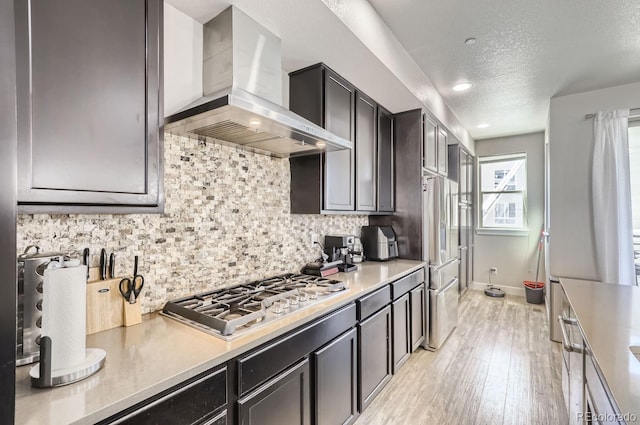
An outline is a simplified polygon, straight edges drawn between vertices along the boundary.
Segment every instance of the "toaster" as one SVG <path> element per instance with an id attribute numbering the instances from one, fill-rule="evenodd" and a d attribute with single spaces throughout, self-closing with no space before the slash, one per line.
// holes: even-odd
<path id="1" fill-rule="evenodd" d="M 365 257 L 367 260 L 384 261 L 398 257 L 398 249 L 396 235 L 392 227 L 390 226 L 363 226 L 361 236 Z"/>

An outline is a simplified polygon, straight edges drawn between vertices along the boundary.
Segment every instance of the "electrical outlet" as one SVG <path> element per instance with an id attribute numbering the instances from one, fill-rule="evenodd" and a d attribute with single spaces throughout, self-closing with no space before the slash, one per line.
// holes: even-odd
<path id="1" fill-rule="evenodd" d="M 315 233 L 312 233 L 311 236 L 311 246 L 314 247 L 319 241 L 319 234 Z"/>
<path id="2" fill-rule="evenodd" d="M 496 276 L 498 273 L 497 267 L 491 267 L 490 270 L 490 274 Z"/>

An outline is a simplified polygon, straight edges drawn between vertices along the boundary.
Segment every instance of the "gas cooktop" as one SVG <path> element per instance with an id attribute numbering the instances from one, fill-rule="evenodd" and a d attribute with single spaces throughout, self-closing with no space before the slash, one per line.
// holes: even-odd
<path id="1" fill-rule="evenodd" d="M 230 340 L 253 330 L 261 325 L 312 305 L 348 290 L 344 282 L 321 277 L 298 274 L 283 275 L 191 296 L 167 302 L 161 313 L 223 339 Z"/>

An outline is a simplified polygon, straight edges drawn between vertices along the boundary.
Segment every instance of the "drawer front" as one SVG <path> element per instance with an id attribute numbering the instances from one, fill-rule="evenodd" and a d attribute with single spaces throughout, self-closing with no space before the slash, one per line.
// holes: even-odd
<path id="1" fill-rule="evenodd" d="M 207 421 L 207 417 L 211 418 L 213 413 L 227 404 L 227 371 L 226 367 L 211 374 L 201 376 L 187 383 L 168 390 L 155 399 L 143 402 L 101 423 L 141 425 L 150 424 L 169 423 L 177 425 L 185 425 L 197 423 L 207 423 L 212 421 L 215 425 L 219 424 L 222 416 L 226 417 L 226 411 Z"/>
<path id="2" fill-rule="evenodd" d="M 452 261 L 444 265 L 438 267 L 432 266 L 430 268 L 430 280 L 429 289 L 441 289 L 448 285 L 450 282 L 458 276 L 460 260 Z"/>
<path id="3" fill-rule="evenodd" d="M 300 329 L 278 341 L 270 344 L 247 356 L 241 358 L 237 361 L 238 369 L 239 394 L 242 395 L 269 379 L 321 346 L 355 326 L 356 322 L 356 309 L 354 304 L 351 304 L 311 324 Z"/>
<path id="4" fill-rule="evenodd" d="M 356 300 L 357 312 L 357 317 L 358 321 L 361 321 L 390 303 L 391 299 L 390 285 L 386 285 L 386 286 L 366 296 Z"/>
<path id="5" fill-rule="evenodd" d="M 392 298 L 394 301 L 420 284 L 423 283 L 425 278 L 424 269 L 421 269 L 390 284 L 391 286 L 391 290 Z"/>
<path id="6" fill-rule="evenodd" d="M 593 423 L 608 424 L 618 424 L 617 417 L 617 412 L 613 405 L 601 380 L 592 358 L 589 354 L 585 358 L 585 374 L 587 397 L 592 409 L 591 414 L 595 416 Z"/>

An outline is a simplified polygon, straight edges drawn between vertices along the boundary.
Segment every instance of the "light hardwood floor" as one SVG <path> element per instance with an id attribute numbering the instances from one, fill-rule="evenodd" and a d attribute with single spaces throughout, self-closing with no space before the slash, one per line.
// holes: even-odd
<path id="1" fill-rule="evenodd" d="M 500 299 L 486 297 L 483 292 L 468 291 L 460 300 L 460 313 L 458 326 L 440 350 L 434 353 L 420 348 L 414 353 L 357 421 L 356 425 L 398 424 L 425 425 L 463 425 L 524 424 L 558 425 L 568 423 L 561 390 L 561 345 L 549 340 L 545 306 L 528 304 L 523 297 L 510 296 Z"/>

